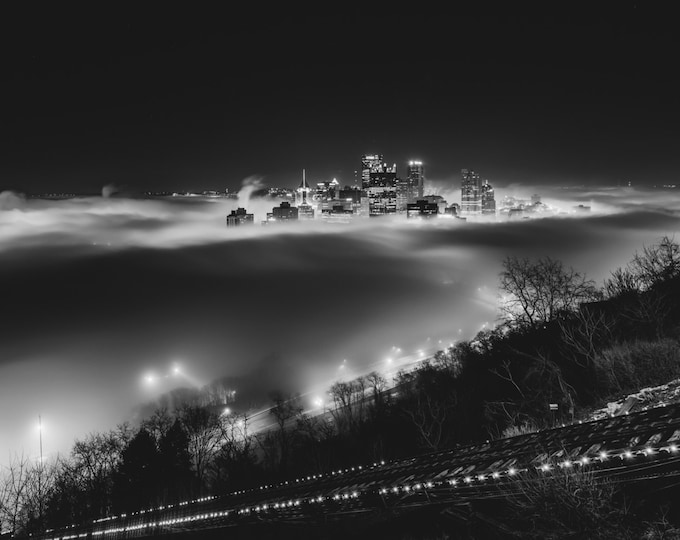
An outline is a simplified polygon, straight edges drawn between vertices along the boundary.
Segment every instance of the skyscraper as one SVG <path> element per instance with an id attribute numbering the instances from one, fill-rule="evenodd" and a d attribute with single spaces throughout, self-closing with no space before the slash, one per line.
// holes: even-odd
<path id="1" fill-rule="evenodd" d="M 396 163 L 391 167 L 383 163 L 381 157 L 380 162 L 373 165 L 368 174 L 368 179 L 363 185 L 364 190 L 368 198 L 369 208 L 369 216 L 376 216 L 396 213 L 397 209 L 397 176 Z"/>
<path id="2" fill-rule="evenodd" d="M 414 161 L 412 160 L 408 162 L 407 175 L 406 179 L 397 179 L 397 205 L 398 211 L 402 212 L 407 210 L 407 205 L 415 202 L 423 197 L 423 186 L 424 180 L 423 169 L 423 165 L 421 161 Z"/>
<path id="3" fill-rule="evenodd" d="M 481 188 L 481 193 L 482 215 L 495 215 L 496 211 L 496 204 L 495 199 L 494 188 L 489 184 L 488 180 L 484 180 L 484 182 Z"/>
<path id="4" fill-rule="evenodd" d="M 461 215 L 465 217 L 479 215 L 482 213 L 482 199 L 481 180 L 479 175 L 472 170 L 462 169 L 461 204 Z"/>
<path id="5" fill-rule="evenodd" d="M 303 174 L 301 184 L 296 190 L 297 194 L 296 199 L 298 211 L 298 219 L 303 220 L 310 219 L 314 219 L 314 209 L 310 203 L 311 199 L 311 189 L 306 180 L 305 170 L 303 168 Z"/>
<path id="6" fill-rule="evenodd" d="M 380 169 L 384 166 L 383 157 L 382 155 L 374 154 L 369 154 L 362 156 L 362 170 L 361 174 L 362 186 L 365 190 L 368 186 L 370 177 L 370 173 Z"/>
<path id="7" fill-rule="evenodd" d="M 409 202 L 414 202 L 415 200 L 422 199 L 424 192 L 424 172 L 423 163 L 420 161 L 415 161 L 413 160 L 408 162 L 407 176 L 410 193 L 409 194 Z"/>

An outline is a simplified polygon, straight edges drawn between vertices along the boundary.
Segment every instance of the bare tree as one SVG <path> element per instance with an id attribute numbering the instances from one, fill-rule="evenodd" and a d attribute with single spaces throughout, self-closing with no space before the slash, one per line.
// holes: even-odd
<path id="1" fill-rule="evenodd" d="M 199 485 L 199 490 L 203 490 L 207 484 L 209 472 L 214 458 L 222 442 L 223 429 L 221 416 L 213 411 L 203 407 L 184 404 L 179 411 L 179 419 L 189 439 L 188 449 L 191 459 L 192 467 Z"/>
<path id="2" fill-rule="evenodd" d="M 356 431 L 361 423 L 365 419 L 366 399 L 366 393 L 367 387 L 372 383 L 365 377 L 360 377 L 351 381 L 339 381 L 333 384 L 329 390 L 332 404 L 329 408 L 329 412 L 335 421 L 338 433 L 345 434 Z"/>
<path id="3" fill-rule="evenodd" d="M 578 310 L 574 311 L 569 318 L 560 320 L 560 328 L 563 341 L 568 348 L 584 358 L 589 366 L 594 364 L 605 345 L 613 340 L 613 331 L 616 321 L 604 311 L 586 304 L 581 306 Z"/>
<path id="4" fill-rule="evenodd" d="M 680 246 L 671 238 L 664 236 L 658 243 L 651 246 L 644 246 L 642 253 L 636 253 L 632 261 L 628 266 L 628 270 L 638 279 L 644 291 L 656 285 L 666 282 L 680 274 Z"/>
<path id="5" fill-rule="evenodd" d="M 287 469 L 291 447 L 292 436 L 289 431 L 291 421 L 301 414 L 303 410 L 299 395 L 285 396 L 278 392 L 274 392 L 271 396 L 273 402 L 273 406 L 270 410 L 270 414 L 275 418 L 278 428 L 276 435 L 276 440 L 278 441 L 279 459 L 279 466 L 281 473 Z"/>
<path id="6" fill-rule="evenodd" d="M 7 529 L 14 535 L 41 532 L 44 528 L 44 504 L 51 494 L 54 487 L 56 465 L 33 460 L 22 454 L 11 457 L 8 465 L 3 468 L 0 478 L 0 531 Z"/>
<path id="7" fill-rule="evenodd" d="M 386 399 L 386 391 L 388 387 L 387 381 L 383 375 L 376 371 L 371 371 L 365 378 L 366 383 L 371 394 L 374 408 L 376 410 L 384 406 Z"/>
<path id="8" fill-rule="evenodd" d="M 452 435 L 449 422 L 458 403 L 458 394 L 452 384 L 453 380 L 450 374 L 427 363 L 412 372 L 400 372 L 397 378 L 397 385 L 402 389 L 398 407 L 415 428 L 421 443 L 427 450 L 436 451 L 443 447 L 450 442 Z"/>
<path id="9" fill-rule="evenodd" d="M 644 247 L 642 253 L 637 252 L 631 261 L 625 267 L 615 270 L 605 282 L 604 291 L 607 298 L 615 299 L 623 296 L 626 300 L 622 305 L 620 316 L 631 323 L 633 328 L 641 329 L 657 338 L 663 337 L 665 323 L 675 304 L 674 296 L 665 285 L 674 278 L 680 275 L 680 246 L 671 238 L 665 236 L 656 244 Z"/>
<path id="10" fill-rule="evenodd" d="M 28 487 L 30 462 L 28 458 L 23 454 L 13 456 L 5 470 L 0 488 L 0 531 L 5 525 L 13 535 L 21 531 L 21 526 L 25 519 L 23 515 L 24 509 L 24 504 Z"/>
<path id="11" fill-rule="evenodd" d="M 122 425 L 115 430 L 104 433 L 98 433 L 90 434 L 83 439 L 75 442 L 71 452 L 71 458 L 68 463 L 69 473 L 76 489 L 83 493 L 87 493 L 87 509 L 84 516 L 96 518 L 105 516 L 111 510 L 113 474 L 121 460 L 122 453 L 131 438 L 130 426 Z"/>
<path id="12" fill-rule="evenodd" d="M 160 407 L 155 409 L 152 415 L 144 420 L 141 424 L 141 427 L 154 436 L 157 443 L 165 436 L 173 424 L 175 419 L 169 413 L 167 407 Z"/>
<path id="13" fill-rule="evenodd" d="M 503 270 L 500 275 L 500 288 L 502 295 L 501 313 L 508 323 L 521 327 L 537 328 L 562 317 L 566 313 L 574 312 L 581 303 L 597 298 L 597 290 L 593 281 L 571 268 L 565 268 L 561 262 L 547 257 L 533 260 L 511 256 L 503 260 Z"/>

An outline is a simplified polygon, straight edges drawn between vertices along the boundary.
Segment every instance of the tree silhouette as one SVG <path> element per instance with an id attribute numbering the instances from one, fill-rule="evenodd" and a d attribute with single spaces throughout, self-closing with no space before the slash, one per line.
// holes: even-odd
<path id="1" fill-rule="evenodd" d="M 594 282 L 572 268 L 565 268 L 562 262 L 545 257 L 533 260 L 511 256 L 503 260 L 503 270 L 500 274 L 500 289 L 502 298 L 501 312 L 507 322 L 514 326 L 535 329 L 578 309 L 581 303 L 596 299 L 598 295 Z"/>
<path id="2" fill-rule="evenodd" d="M 114 489 L 118 510 L 127 511 L 149 508 L 157 501 L 160 479 L 159 454 L 154 436 L 142 427 L 131 440 L 122 453 L 121 462 L 115 476 Z"/>

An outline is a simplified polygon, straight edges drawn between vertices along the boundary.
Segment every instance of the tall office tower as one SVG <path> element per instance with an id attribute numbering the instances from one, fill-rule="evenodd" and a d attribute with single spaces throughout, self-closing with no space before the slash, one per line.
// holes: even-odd
<path id="1" fill-rule="evenodd" d="M 407 177 L 410 190 L 410 198 L 409 202 L 414 202 L 415 200 L 422 199 L 424 192 L 424 174 L 423 163 L 420 161 L 412 161 L 414 160 L 408 162 Z"/>
<path id="2" fill-rule="evenodd" d="M 486 179 L 481 187 L 481 194 L 482 214 L 487 215 L 495 215 L 496 211 L 496 205 L 494 192 L 494 188 L 488 182 Z"/>
<path id="3" fill-rule="evenodd" d="M 412 198 L 412 194 L 409 183 L 409 179 L 397 178 L 396 185 L 396 194 L 397 212 L 406 212 L 409 203 L 413 202 Z"/>
<path id="4" fill-rule="evenodd" d="M 482 211 L 481 180 L 479 175 L 472 170 L 462 169 L 461 206 L 461 215 L 465 217 L 470 216 L 480 215 Z"/>
<path id="5" fill-rule="evenodd" d="M 368 181 L 364 188 L 368 198 L 369 208 L 369 216 L 376 216 L 396 213 L 397 209 L 397 173 L 396 164 L 390 167 L 382 163 L 370 171 Z"/>
<path id="6" fill-rule="evenodd" d="M 383 159 L 383 155 L 373 154 L 370 154 L 362 156 L 362 165 L 361 176 L 362 186 L 364 189 L 368 187 L 370 173 L 379 170 L 384 166 Z"/>
<path id="7" fill-rule="evenodd" d="M 296 199 L 298 211 L 298 220 L 314 219 L 314 208 L 310 203 L 312 199 L 311 194 L 311 189 L 306 180 L 305 170 L 303 168 L 303 175 L 301 184 L 297 189 L 297 194 Z"/>

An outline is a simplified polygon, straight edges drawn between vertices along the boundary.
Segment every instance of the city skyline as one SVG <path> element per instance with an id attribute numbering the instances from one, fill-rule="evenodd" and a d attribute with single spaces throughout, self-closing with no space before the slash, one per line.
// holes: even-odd
<path id="1" fill-rule="evenodd" d="M 4 6 L 0 15 L 4 104 L 0 122 L 0 284 L 0 534 L 87 522 L 93 527 L 117 527 L 112 511 L 137 519 L 141 507 L 189 500 L 269 484 L 367 459 L 381 461 L 440 452 L 556 423 L 646 386 L 663 385 L 679 374 L 680 211 L 680 79 L 676 67 L 680 41 L 674 18 L 653 6 L 625 0 L 612 6 L 458 7 L 339 5 L 237 5 L 222 9 L 184 4 Z M 101 500 L 71 478 L 87 473 L 77 452 L 102 444 Z M 37 480 L 37 491 L 17 505 L 7 503 L 17 462 Z M 348 504 L 384 503 L 385 492 L 416 487 L 373 484 L 346 496 Z M 499 472 L 494 465 L 474 481 L 514 480 L 516 464 Z M 660 448 L 622 448 L 643 462 Z M 580 465 L 594 458 L 580 441 Z M 518 456 L 540 456 L 515 447 Z"/>

